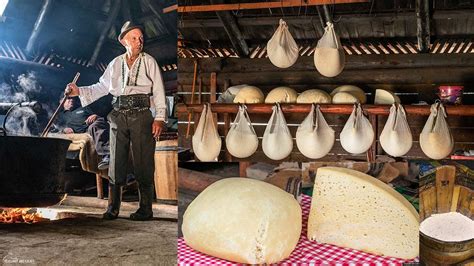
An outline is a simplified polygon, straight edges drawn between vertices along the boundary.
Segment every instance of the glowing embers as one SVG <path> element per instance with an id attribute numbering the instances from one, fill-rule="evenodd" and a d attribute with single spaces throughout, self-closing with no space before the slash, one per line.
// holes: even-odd
<path id="1" fill-rule="evenodd" d="M 57 210 L 50 209 L 44 208 L 0 208 L 0 223 L 25 223 L 29 224 L 59 219 Z"/>

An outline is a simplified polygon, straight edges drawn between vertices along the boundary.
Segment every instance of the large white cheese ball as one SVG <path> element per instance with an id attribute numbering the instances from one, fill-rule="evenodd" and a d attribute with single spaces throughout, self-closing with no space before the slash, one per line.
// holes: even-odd
<path id="1" fill-rule="evenodd" d="M 309 89 L 311 90 L 307 90 L 300 94 L 297 98 L 297 103 L 331 103 L 331 96 L 326 92 L 322 90 L 316 89 Z"/>
<path id="2" fill-rule="evenodd" d="M 334 96 L 335 94 L 341 92 L 345 92 L 349 93 L 353 95 L 357 98 L 359 103 L 363 104 L 366 103 L 367 99 L 364 91 L 358 87 L 357 86 L 349 85 L 343 85 L 336 88 L 331 92 L 331 96 L 335 97 Z"/>
<path id="3" fill-rule="evenodd" d="M 205 189 L 188 207 L 183 217 L 182 229 L 184 238 L 187 244 L 194 249 L 205 254 L 239 263 L 255 264 L 276 263 L 288 257 L 295 248 L 300 236 L 302 227 L 302 214 L 301 207 L 292 195 L 273 185 L 260 181 L 247 178 L 227 178 L 216 182 Z"/>
<path id="4" fill-rule="evenodd" d="M 264 95 L 260 89 L 254 86 L 246 86 L 242 88 L 241 87 L 234 99 L 234 103 L 263 103 L 265 98 Z"/>
<path id="5" fill-rule="evenodd" d="M 294 89 L 287 87 L 281 86 L 283 87 L 277 87 L 270 91 L 270 92 L 265 99 L 265 103 L 295 103 L 297 99 L 298 95 L 296 91 Z"/>

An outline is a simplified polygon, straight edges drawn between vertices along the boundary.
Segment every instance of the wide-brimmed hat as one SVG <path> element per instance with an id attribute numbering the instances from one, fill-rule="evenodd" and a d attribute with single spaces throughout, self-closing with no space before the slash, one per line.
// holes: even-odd
<path id="1" fill-rule="evenodd" d="M 134 24 L 130 21 L 126 21 L 123 25 L 121 29 L 121 31 L 118 37 L 118 40 L 121 41 L 126 34 L 127 33 L 132 30 L 137 28 L 141 30 L 143 33 L 143 28 L 141 25 L 135 24 Z"/>

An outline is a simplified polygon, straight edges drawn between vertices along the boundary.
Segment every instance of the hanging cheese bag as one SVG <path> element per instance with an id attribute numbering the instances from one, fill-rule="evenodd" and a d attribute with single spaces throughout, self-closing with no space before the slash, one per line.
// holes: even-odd
<path id="1" fill-rule="evenodd" d="M 239 111 L 226 137 L 226 146 L 229 153 L 235 157 L 240 158 L 245 158 L 250 156 L 255 153 L 258 147 L 258 138 L 251 123 L 250 119 L 246 110 L 246 106 L 244 105 L 239 106 Z"/>
<path id="2" fill-rule="evenodd" d="M 341 73 L 345 65 L 345 54 L 341 44 L 339 38 L 336 34 L 332 23 L 328 22 L 323 35 L 317 44 L 314 54 L 314 63 L 318 72 L 322 75 L 326 77 L 335 77 Z"/>
<path id="3" fill-rule="evenodd" d="M 447 115 L 444 106 L 440 103 L 436 103 L 431 106 L 431 113 L 420 135 L 420 145 L 422 150 L 429 158 L 437 160 L 442 159 L 449 155 L 453 149 L 454 145 L 454 142 L 446 120 Z"/>
<path id="4" fill-rule="evenodd" d="M 293 142 L 292 137 L 286 123 L 286 121 L 282 112 L 279 103 L 273 107 L 273 112 L 265 130 L 262 142 L 262 149 L 266 156 L 273 160 L 280 160 L 286 158 L 291 152 L 293 148 Z"/>
<path id="5" fill-rule="evenodd" d="M 360 104 L 356 104 L 349 118 L 340 134 L 340 141 L 343 148 L 348 152 L 352 154 L 359 154 L 367 151 L 373 143 L 375 134 L 369 120 L 364 116 Z"/>
<path id="6" fill-rule="evenodd" d="M 389 116 L 380 136 L 380 143 L 384 151 L 388 154 L 395 157 L 403 156 L 409 151 L 412 146 L 412 135 L 408 123 L 405 112 L 402 106 L 400 105 L 393 104 L 390 109 Z"/>
<path id="7" fill-rule="evenodd" d="M 293 65 L 296 61 L 299 55 L 299 48 L 288 29 L 286 22 L 282 19 L 280 19 L 279 26 L 272 37 L 267 44 L 267 50 L 268 56 L 272 64 L 280 68 L 287 68 Z"/>
<path id="8" fill-rule="evenodd" d="M 219 135 L 217 129 L 209 103 L 208 105 L 204 105 L 195 133 L 192 138 L 192 144 L 193 150 L 196 156 L 200 161 L 207 162 L 212 161 L 216 161 L 221 149 L 221 140 Z"/>
<path id="9" fill-rule="evenodd" d="M 298 128 L 296 134 L 296 141 L 299 151 L 305 156 L 312 159 L 317 159 L 326 156 L 332 148 L 335 141 L 335 131 L 328 125 L 318 105 L 318 106 L 312 105 L 311 111 Z"/>

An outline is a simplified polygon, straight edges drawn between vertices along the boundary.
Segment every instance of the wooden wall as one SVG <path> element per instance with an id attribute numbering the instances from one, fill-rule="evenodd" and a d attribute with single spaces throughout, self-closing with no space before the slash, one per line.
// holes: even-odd
<path id="1" fill-rule="evenodd" d="M 401 55 L 369 55 L 347 56 L 345 69 L 340 75 L 334 78 L 327 78 L 320 75 L 315 69 L 312 57 L 300 57 L 295 65 L 287 69 L 280 69 L 272 65 L 268 59 L 216 58 L 197 59 L 198 72 L 196 86 L 196 93 L 199 89 L 199 82 L 201 80 L 202 102 L 210 102 L 210 93 L 211 73 L 216 73 L 217 94 L 221 93 L 228 87 L 233 85 L 246 84 L 254 85 L 262 89 L 265 94 L 277 86 L 290 86 L 299 92 L 313 88 L 323 89 L 329 92 L 339 85 L 350 84 L 360 86 L 367 94 L 369 103 L 373 103 L 373 94 L 376 88 L 390 89 L 398 94 L 404 104 L 410 104 L 424 101 L 430 104 L 437 99 L 437 89 L 440 84 L 464 85 L 463 103 L 470 108 L 474 108 L 474 56 L 470 54 L 405 54 Z M 452 116 L 447 118 L 456 142 L 455 149 L 474 149 L 474 117 L 470 116 Z M 320 160 L 358 159 L 363 160 L 367 158 L 365 154 L 357 155 L 350 155 L 342 149 L 338 141 L 339 135 L 349 115 L 325 114 L 326 119 L 336 132 L 337 141 L 329 155 Z M 178 84 L 178 94 L 181 94 L 186 103 L 190 103 L 195 59 L 180 59 L 179 63 Z M 413 147 L 406 157 L 411 158 L 424 158 L 417 139 L 428 116 L 409 115 L 409 121 L 414 139 Z M 262 137 L 267 122 L 271 114 L 249 114 L 258 136 Z M 185 139 L 188 117 L 187 113 L 179 113 L 179 120 L 180 146 L 185 147 L 191 147 L 191 138 Z M 294 138 L 297 127 L 302 121 L 306 115 L 301 113 L 285 113 L 286 120 Z M 233 120 L 235 116 L 220 114 L 216 115 L 219 119 L 219 129 L 221 136 L 225 135 L 224 120 Z M 309 161 L 299 153 L 295 143 L 293 152 L 286 160 Z M 257 153 L 245 161 L 263 161 L 268 160 L 259 147 Z M 379 135 L 384 126 L 387 116 L 377 116 L 376 128 Z M 376 155 L 384 155 L 381 146 L 377 145 Z M 221 159 L 236 160 L 223 152 Z M 198 104 L 196 95 L 193 102 Z M 198 119 L 197 114 L 192 121 Z"/>

